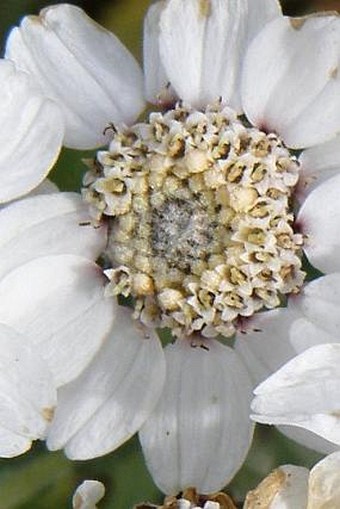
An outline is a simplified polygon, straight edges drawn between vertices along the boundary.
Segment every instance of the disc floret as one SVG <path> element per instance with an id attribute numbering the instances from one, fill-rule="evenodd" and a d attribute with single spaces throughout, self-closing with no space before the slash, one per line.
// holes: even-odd
<path id="1" fill-rule="evenodd" d="M 238 318 L 249 317 L 259 310 L 275 308 L 281 304 L 283 295 L 298 291 L 304 279 L 300 257 L 303 239 L 293 228 L 294 217 L 291 206 L 291 196 L 298 179 L 299 163 L 275 134 L 267 134 L 255 128 L 246 126 L 231 109 L 218 102 L 199 112 L 179 102 L 175 108 L 164 113 L 151 113 L 147 122 L 128 128 L 117 129 L 108 151 L 99 152 L 94 165 L 85 178 L 84 196 L 91 204 L 96 218 L 108 216 L 110 227 L 108 254 L 113 267 L 108 273 L 111 280 L 110 291 L 114 294 L 132 295 L 135 303 L 135 316 L 148 325 L 169 327 L 177 337 L 199 331 L 205 336 L 233 335 Z"/>

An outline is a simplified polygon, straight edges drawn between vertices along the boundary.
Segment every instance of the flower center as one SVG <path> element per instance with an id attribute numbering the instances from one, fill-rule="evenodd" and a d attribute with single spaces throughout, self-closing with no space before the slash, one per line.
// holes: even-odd
<path id="1" fill-rule="evenodd" d="M 200 331 L 205 336 L 221 335 L 232 336 L 239 318 L 248 317 L 260 310 L 280 306 L 284 294 L 298 291 L 304 279 L 300 257 L 302 236 L 294 232 L 292 225 L 294 218 L 291 208 L 291 195 L 298 178 L 298 162 L 276 136 L 245 126 L 233 111 L 219 103 L 208 107 L 203 111 L 196 111 L 179 103 L 175 108 L 165 113 L 151 113 L 148 121 L 115 132 L 109 151 L 98 152 L 94 166 L 86 176 L 84 195 L 94 208 L 97 218 L 108 215 L 110 226 L 108 254 L 114 268 L 109 272 L 112 294 L 132 295 L 135 300 L 135 313 L 145 324 L 170 327 L 176 336 Z"/>

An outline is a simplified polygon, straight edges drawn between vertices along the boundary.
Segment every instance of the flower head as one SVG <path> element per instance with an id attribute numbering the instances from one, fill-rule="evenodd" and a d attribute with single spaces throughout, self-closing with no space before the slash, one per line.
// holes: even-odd
<path id="1" fill-rule="evenodd" d="M 33 344 L 38 344 L 59 392 L 54 418 L 45 433 L 49 449 L 63 448 L 71 458 L 84 459 L 104 454 L 119 446 L 138 430 L 147 463 L 158 486 L 169 495 L 194 485 L 201 494 L 219 490 L 242 464 L 252 437 L 252 424 L 248 418 L 251 385 L 295 352 L 288 336 L 298 318 L 290 303 L 299 300 L 301 308 L 312 309 L 308 295 L 338 281 L 332 274 L 303 286 L 302 251 L 320 271 L 331 272 L 339 269 L 338 219 L 340 212 L 335 186 L 337 169 L 327 167 L 325 152 L 337 155 L 336 136 L 340 126 L 338 77 L 340 20 L 332 15 L 293 20 L 283 17 L 277 0 L 165 0 L 151 6 L 145 20 L 144 51 L 144 75 L 135 60 L 112 34 L 93 23 L 79 8 L 65 4 L 47 8 L 37 17 L 28 17 L 9 35 L 6 56 L 35 81 L 61 117 L 63 144 L 76 148 L 93 147 L 110 140 L 109 148 L 98 152 L 84 181 L 83 197 L 62 194 L 32 197 L 4 208 L 0 215 L 0 243 L 4 253 L 0 295 L 0 319 L 28 336 Z M 157 333 L 159 327 L 168 327 L 177 340 L 163 349 Z M 145 99 L 152 103 L 153 113 L 137 123 Z M 117 295 L 132 298 L 134 310 L 118 305 Z M 236 333 L 236 350 L 224 343 Z M 262 356 L 271 335 L 270 354 Z M 288 299 L 288 309 L 280 306 Z M 3 65 L 15 69 L 7 60 Z M 317 153 L 319 166 L 313 165 Z"/>
<path id="2" fill-rule="evenodd" d="M 91 203 L 95 219 L 107 217 L 109 226 L 108 256 L 114 268 L 109 273 L 112 294 L 132 295 L 135 300 L 135 316 L 148 325 L 170 328 L 173 334 L 181 336 L 197 332 L 209 337 L 220 333 L 227 337 L 234 335 L 239 318 L 252 316 L 256 311 L 280 306 L 282 295 L 298 291 L 304 279 L 300 257 L 303 238 L 293 228 L 292 192 L 298 180 L 298 162 L 274 134 L 267 135 L 257 129 L 246 127 L 237 117 L 235 112 L 219 102 L 198 111 L 181 103 L 164 114 L 152 113 L 148 121 L 116 133 L 108 151 L 100 151 L 91 170 L 86 176 L 84 196 Z"/>

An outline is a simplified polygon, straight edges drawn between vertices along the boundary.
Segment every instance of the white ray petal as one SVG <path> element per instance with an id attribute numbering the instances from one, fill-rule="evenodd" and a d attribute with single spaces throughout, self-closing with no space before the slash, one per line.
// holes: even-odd
<path id="1" fill-rule="evenodd" d="M 114 326 L 109 337 L 89 367 L 72 383 L 62 388 L 59 393 L 57 411 L 48 438 L 48 447 L 53 450 L 64 447 L 68 456 L 74 459 L 87 459 L 108 453 L 118 447 L 135 433 L 145 421 L 157 402 L 162 390 L 165 374 L 165 364 L 163 350 L 155 333 L 144 329 L 131 318 L 131 310 L 119 308 Z"/>
<path id="2" fill-rule="evenodd" d="M 56 391 L 52 376 L 47 367 L 37 348 L 33 347 L 25 336 L 21 336 L 12 329 L 0 323 L 0 457 L 12 457 L 22 453 L 29 449 L 33 440 L 45 437 L 47 428 L 52 418 L 56 402 Z"/>
<path id="3" fill-rule="evenodd" d="M 334 273 L 319 278 L 310 282 L 304 287 L 302 292 L 294 299 L 293 303 L 302 313 L 306 319 L 318 328 L 323 330 L 330 336 L 340 339 L 340 273 Z"/>
<path id="4" fill-rule="evenodd" d="M 303 151 L 299 159 L 301 165 L 300 170 L 299 184 L 298 191 L 300 196 L 304 197 L 312 191 L 324 181 L 336 175 L 340 174 L 340 136 L 337 136 L 329 141 L 310 148 Z"/>
<path id="5" fill-rule="evenodd" d="M 0 115 L 0 202 L 6 202 L 26 194 L 37 186 L 47 175 L 57 159 L 61 146 L 64 133 L 64 126 L 59 107 L 52 101 L 44 96 L 31 76 L 25 72 L 18 71 L 12 62 L 0 59 L 0 74 L 1 92 Z"/>
<path id="6" fill-rule="evenodd" d="M 165 2 L 161 0 L 150 6 L 144 21 L 144 30 L 143 49 L 144 63 L 145 85 L 145 95 L 147 100 L 151 103 L 162 104 L 172 103 L 176 101 L 176 96 L 169 82 L 169 79 L 164 68 L 159 51 L 160 19 L 161 14 L 165 6 Z"/>
<path id="7" fill-rule="evenodd" d="M 338 446 L 330 442 L 310 431 L 305 429 L 287 425 L 278 426 L 279 431 L 292 440 L 308 448 L 323 454 L 328 454 L 337 450 L 338 450 Z"/>
<path id="8" fill-rule="evenodd" d="M 319 435 L 330 442 L 340 445 L 340 375 L 338 366 L 340 361 L 340 344 L 327 344 L 312 347 L 290 361 L 256 388 L 252 407 L 253 413 L 252 418 L 259 422 L 271 424 L 283 424 L 301 427 Z"/>
<path id="9" fill-rule="evenodd" d="M 208 493 L 221 489 L 236 472 L 245 458 L 252 437 L 252 428 L 249 422 L 249 399 L 251 387 L 249 375 L 237 354 L 231 349 L 222 345 L 214 340 L 208 340 L 201 348 L 199 340 L 195 347 L 185 340 L 180 340 L 166 348 L 167 374 L 164 391 L 155 410 L 142 428 L 140 438 L 147 463 L 154 480 L 164 493 L 174 494 L 187 487 L 195 486 L 200 493 Z"/>
<path id="10" fill-rule="evenodd" d="M 61 254 L 75 254 L 95 260 L 105 249 L 106 241 L 106 226 L 96 228 L 91 225 L 87 206 L 82 201 L 80 196 L 74 193 L 58 193 L 32 197 L 13 203 L 0 212 L 0 278 L 4 276 L 7 272 L 38 257 L 43 256 Z"/>
<path id="11" fill-rule="evenodd" d="M 28 437 L 11 431 L 0 425 L 0 457 L 5 458 L 12 458 L 20 455 L 24 453 L 30 449 L 33 441 L 37 436 Z"/>
<path id="12" fill-rule="evenodd" d="M 290 328 L 289 335 L 289 339 L 292 346 L 296 353 L 301 353 L 305 350 L 313 346 L 324 343 L 333 343 L 340 342 L 340 337 L 334 329 L 333 334 L 327 331 L 316 323 L 314 323 L 308 318 L 301 316 L 300 318 L 296 319 Z"/>
<path id="13" fill-rule="evenodd" d="M 263 27 L 267 22 L 281 14 L 279 3 L 274 0 L 257 0 L 256 4 L 251 0 L 232 0 L 227 2 L 223 0 L 169 0 L 161 16 L 160 54 L 170 82 L 176 91 L 179 97 L 197 107 L 201 107 L 210 102 L 216 101 L 220 97 L 236 110 L 241 111 L 241 105 L 239 91 L 241 66 L 248 43 Z"/>
<path id="14" fill-rule="evenodd" d="M 254 383 L 259 383 L 290 359 L 296 355 L 296 351 L 289 341 L 290 333 L 289 326 L 294 323 L 296 316 L 294 310 L 283 308 L 278 309 L 257 314 L 249 320 L 249 324 L 246 323 L 242 334 L 238 334 L 235 344 L 235 348 L 244 360 L 248 368 L 249 372 L 253 375 Z"/>
<path id="15" fill-rule="evenodd" d="M 304 250 L 311 264 L 324 273 L 328 273 L 340 270 L 340 203 L 338 194 L 338 190 L 340 185 L 340 175 L 337 175 L 321 183 L 316 189 L 311 192 L 303 204 L 297 217 L 297 221 L 306 237 L 304 244 Z"/>
<path id="16" fill-rule="evenodd" d="M 247 53 L 244 69 L 242 88 L 242 100 L 245 112 L 251 122 L 267 131 L 277 132 L 289 147 L 296 148 L 311 146 L 332 138 L 339 130 L 340 125 L 338 112 L 340 108 L 340 77 L 338 71 L 340 56 L 339 48 L 340 38 L 340 20 L 337 16 L 322 15 L 299 20 L 279 17 L 265 27 L 252 43 Z"/>
<path id="17" fill-rule="evenodd" d="M 90 148 L 107 143 L 108 137 L 102 132 L 110 122 L 133 122 L 143 107 L 143 82 L 142 73 L 134 58 L 115 36 L 93 21 L 80 8 L 73 5 L 62 4 L 49 7 L 41 11 L 40 16 L 29 16 L 24 18 L 20 26 L 12 30 L 7 42 L 6 57 L 14 60 L 20 67 L 29 71 L 36 77 L 47 95 L 56 100 L 60 105 L 64 115 L 66 128 L 64 145 L 74 148 Z"/>
<path id="18" fill-rule="evenodd" d="M 25 195 L 24 199 L 35 196 L 39 195 L 50 194 L 58 193 L 59 191 L 57 185 L 47 178 L 46 178 L 31 191 Z M 19 201 L 17 199 L 13 199 L 13 200 L 7 202 L 3 204 L 0 204 L 0 211 L 6 207 L 12 204 L 17 201 Z"/>
<path id="19" fill-rule="evenodd" d="M 49 179 L 47 178 L 40 183 L 32 192 L 30 192 L 28 196 L 33 196 L 38 195 L 49 194 L 58 193 L 59 189 L 57 185 Z"/>
<path id="20" fill-rule="evenodd" d="M 32 343 L 39 346 L 40 352 L 53 374 L 58 385 L 65 384 L 79 374 L 91 360 L 103 342 L 113 321 L 115 310 L 114 301 L 104 297 L 105 279 L 99 267 L 86 259 L 75 255 L 61 255 L 37 258 L 7 274 L 0 282 L 0 321 L 10 325 L 18 331 L 28 336 Z"/>

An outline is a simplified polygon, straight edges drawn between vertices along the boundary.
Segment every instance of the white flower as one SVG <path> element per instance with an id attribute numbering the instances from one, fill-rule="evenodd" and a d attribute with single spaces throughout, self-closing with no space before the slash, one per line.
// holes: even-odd
<path id="1" fill-rule="evenodd" d="M 48 7 L 37 17 L 28 17 L 10 34 L 5 56 L 34 78 L 54 106 L 59 105 L 65 126 L 57 130 L 67 146 L 81 148 L 99 145 L 113 138 L 108 151 L 100 151 L 86 181 L 85 194 L 98 218 L 109 224 L 110 286 L 96 260 L 105 249 L 107 228 L 100 223 L 93 229 L 79 196 L 66 194 L 33 197 L 8 206 L 0 213 L 0 320 L 24 334 L 39 348 L 58 389 L 58 402 L 54 418 L 45 434 L 49 449 L 64 448 L 69 457 L 85 460 L 113 450 L 139 430 L 145 457 L 156 483 L 164 492 L 172 494 L 193 485 L 203 494 L 221 489 L 241 465 L 251 441 L 252 426 L 248 418 L 251 385 L 248 366 L 257 382 L 296 352 L 288 337 L 298 322 L 291 303 L 297 301 L 306 318 L 303 327 L 310 327 L 309 317 L 321 328 L 326 321 L 316 308 L 316 299 L 338 302 L 332 294 L 339 276 L 331 274 L 307 284 L 298 297 L 289 294 L 300 291 L 303 278 L 300 257 L 301 245 L 314 266 L 328 273 L 339 271 L 339 202 L 335 188 L 340 175 L 331 163 L 339 159 L 336 135 L 340 126 L 338 77 L 340 20 L 331 14 L 297 21 L 282 16 L 277 0 L 169 0 L 152 5 L 146 17 L 144 42 L 145 80 L 135 60 L 113 35 L 92 22 L 78 7 L 67 5 Z M 104 292 L 130 294 L 136 298 L 135 313 L 141 320 L 131 320 L 131 311 L 116 304 L 115 298 L 104 296 Z M 168 111 L 152 114 L 146 122 L 131 126 L 143 107 L 143 97 Z M 179 338 L 163 350 L 154 326 L 168 324 Z M 209 337 L 222 331 L 229 335 L 237 330 L 237 350 Z M 157 253 L 157 276 L 150 277 L 150 238 Z M 294 229 L 293 191 L 302 206 L 296 218 L 304 236 Z M 263 313 L 253 313 L 278 306 L 283 294 L 289 297 L 288 309 L 281 308 Z M 328 330 L 337 327 L 331 306 L 324 306 L 331 321 Z M 131 261 L 123 267 L 116 261 L 120 255 Z M 307 148 L 298 159 L 290 149 Z M 119 226 L 109 216 L 122 216 Z M 184 223 L 190 225 L 184 236 L 180 230 Z M 138 225 L 138 235 L 130 234 Z"/>
<path id="2" fill-rule="evenodd" d="M 93 480 L 86 480 L 78 487 L 73 497 L 72 501 L 72 505 L 73 509 L 97 509 L 97 503 L 104 497 L 105 491 L 105 487 L 101 482 Z"/>
<path id="3" fill-rule="evenodd" d="M 164 354 L 155 332 L 131 320 L 130 311 L 117 307 L 112 298 L 104 298 L 105 279 L 99 266 L 92 262 L 104 248 L 105 228 L 93 228 L 89 223 L 85 207 L 78 196 L 70 192 L 31 197 L 7 206 L 0 214 L 1 261 L 0 298 L 2 306 L 0 319 L 27 336 L 30 345 L 38 349 L 54 379 L 50 390 L 58 389 L 58 409 L 54 414 L 53 425 L 30 435 L 32 439 L 47 437 L 48 446 L 52 449 L 64 447 L 69 457 L 83 459 L 107 453 L 117 447 L 138 430 L 149 416 L 161 394 L 167 414 L 162 416 L 168 441 L 167 450 L 174 464 L 163 466 L 164 490 L 172 492 L 187 484 L 197 484 L 202 491 L 212 491 L 224 484 L 241 462 L 250 442 L 252 427 L 248 418 L 251 387 L 248 375 L 236 353 L 214 340 L 207 346 L 199 339 L 195 349 L 189 342 L 181 341 L 167 347 Z M 185 472 L 178 474 L 172 449 L 181 432 L 180 452 Z M 153 431 L 155 452 L 164 438 L 161 428 L 157 437 Z M 27 441 L 12 454 L 24 452 L 31 443 Z M 165 361 L 169 380 L 162 393 L 165 374 Z M 0 454 L 7 455 L 3 445 Z M 146 428 L 144 441 L 149 439 Z M 192 454 L 193 443 L 197 456 Z"/>
<path id="4" fill-rule="evenodd" d="M 278 468 L 262 481 L 257 488 L 249 492 L 243 507 L 245 509 L 335 509 L 340 505 L 339 477 L 340 453 L 336 452 L 319 461 L 309 472 L 307 468 L 290 465 L 285 465 Z"/>

